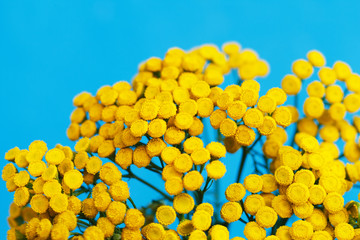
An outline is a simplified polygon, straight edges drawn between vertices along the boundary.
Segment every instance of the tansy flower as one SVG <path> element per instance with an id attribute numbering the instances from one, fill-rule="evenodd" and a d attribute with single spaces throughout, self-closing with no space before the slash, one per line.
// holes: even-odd
<path id="1" fill-rule="evenodd" d="M 271 206 L 275 211 L 281 218 L 289 218 L 291 217 L 293 212 L 291 203 L 290 203 L 285 195 L 277 195 L 279 196 L 275 196 L 272 201 Z"/>
<path id="2" fill-rule="evenodd" d="M 350 67 L 347 63 L 340 61 L 336 61 L 333 66 L 333 68 L 336 74 L 337 78 L 338 79 L 342 81 L 346 79 L 349 75 L 350 76 L 352 71 Z"/>
<path id="3" fill-rule="evenodd" d="M 68 196 L 64 194 L 60 193 L 57 193 L 51 197 L 49 205 L 55 212 L 59 213 L 63 212 L 67 209 L 68 205 Z"/>
<path id="4" fill-rule="evenodd" d="M 205 118 L 205 117 L 209 117 L 213 111 L 214 107 L 214 105 L 210 98 L 199 98 L 197 101 L 197 111 L 198 116 Z"/>
<path id="5" fill-rule="evenodd" d="M 116 152 L 115 162 L 123 169 L 127 169 L 132 163 L 133 157 L 133 150 L 130 148 L 123 148 Z"/>
<path id="6" fill-rule="evenodd" d="M 97 239 L 104 239 L 104 237 L 105 237 L 103 232 L 99 227 L 95 226 L 89 226 L 84 232 L 83 237 L 84 235 L 84 240 Z"/>
<path id="7" fill-rule="evenodd" d="M 182 192 L 184 187 L 182 179 L 178 176 L 174 176 L 166 179 L 165 184 L 165 190 L 171 195 L 176 195 Z"/>
<path id="8" fill-rule="evenodd" d="M 262 180 L 261 176 L 255 174 L 251 174 L 247 176 L 244 181 L 244 185 L 247 190 L 252 193 L 255 193 L 260 192 L 263 186 L 263 178 Z"/>
<path id="9" fill-rule="evenodd" d="M 143 226 L 145 222 L 145 218 L 141 211 L 140 211 L 136 209 L 128 209 L 126 213 L 126 215 L 124 219 L 124 222 L 127 228 L 132 229 L 139 229 Z"/>
<path id="10" fill-rule="evenodd" d="M 301 183 L 293 183 L 287 188 L 286 193 L 287 198 L 288 196 L 289 201 L 297 205 L 300 205 L 306 203 L 309 198 L 310 195 L 309 190 L 307 186 Z"/>
<path id="11" fill-rule="evenodd" d="M 276 105 L 279 105 L 277 106 L 284 104 L 287 98 L 286 94 L 283 89 L 279 88 L 272 88 L 267 91 L 266 95 L 272 98 L 276 101 Z"/>
<path id="12" fill-rule="evenodd" d="M 281 86 L 284 91 L 287 95 L 295 95 L 299 93 L 301 89 L 302 85 L 301 79 L 298 77 L 294 75 L 288 74 L 282 79 Z"/>
<path id="13" fill-rule="evenodd" d="M 250 127 L 255 127 L 253 128 L 259 127 L 263 124 L 264 118 L 263 113 L 259 110 L 256 108 L 249 108 L 245 113 L 243 120 L 245 124 L 246 125 Z"/>
<path id="14" fill-rule="evenodd" d="M 332 214 L 329 214 L 329 220 L 332 225 L 336 227 L 338 224 L 343 223 L 348 223 L 349 219 L 349 214 L 346 208 L 341 208 L 343 209 Z"/>
<path id="15" fill-rule="evenodd" d="M 327 224 L 327 218 L 325 214 L 319 209 L 314 209 L 312 213 L 306 220 L 312 224 L 315 231 L 324 230 Z"/>
<path id="16" fill-rule="evenodd" d="M 314 208 L 314 207 L 310 202 L 306 202 L 306 203 L 299 205 L 293 205 L 293 211 L 296 216 L 302 219 L 304 219 L 310 217 L 313 212 Z"/>
<path id="17" fill-rule="evenodd" d="M 292 66 L 292 70 L 296 76 L 297 74 L 297 76 L 302 79 L 306 79 L 310 77 L 311 76 L 313 72 L 313 68 L 311 64 L 307 61 L 302 59 L 299 59 L 294 62 Z"/>
<path id="18" fill-rule="evenodd" d="M 204 147 L 204 143 L 203 142 L 200 138 L 196 137 L 190 137 L 185 140 L 183 144 L 184 150 L 186 153 L 190 154 L 195 151 L 195 150 L 200 149 Z M 177 149 L 176 147 L 175 149 Z"/>
<path id="19" fill-rule="evenodd" d="M 221 218 L 225 221 L 229 223 L 237 221 L 241 217 L 242 211 L 242 209 L 239 203 L 235 202 L 228 202 L 223 204 L 220 212 Z"/>
<path id="20" fill-rule="evenodd" d="M 339 223 L 335 228 L 335 237 L 340 240 L 349 240 L 354 238 L 355 232 L 353 226 L 347 223 Z"/>
<path id="21" fill-rule="evenodd" d="M 234 101 L 228 106 L 227 113 L 232 119 L 237 120 L 241 119 L 244 115 L 246 111 L 247 107 L 245 103 L 241 101 Z"/>
<path id="22" fill-rule="evenodd" d="M 265 202 L 263 197 L 261 195 L 257 194 L 252 194 L 247 197 L 244 202 L 244 207 L 246 212 L 252 215 L 255 215 L 258 210 L 263 206 L 265 206 Z"/>
<path id="23" fill-rule="evenodd" d="M 212 226 L 209 231 L 209 235 L 210 235 L 212 239 L 229 239 L 229 233 L 228 229 L 225 226 L 217 224 L 213 226 Z"/>
<path id="24" fill-rule="evenodd" d="M 189 240 L 206 240 L 207 238 L 206 233 L 202 231 L 197 229 L 193 231 L 192 231 L 189 236 Z"/>
<path id="25" fill-rule="evenodd" d="M 183 181 L 184 186 L 186 190 L 193 191 L 200 189 L 200 188 L 204 181 L 203 176 L 197 171 L 190 171 L 184 176 Z"/>
<path id="26" fill-rule="evenodd" d="M 282 166 L 278 168 L 277 168 L 274 175 L 277 182 L 281 185 L 289 185 L 292 183 L 294 175 L 293 171 L 290 167 L 286 166 Z"/>
<path id="27" fill-rule="evenodd" d="M 325 198 L 323 203 L 326 210 L 327 210 L 331 213 L 334 213 L 341 210 L 342 209 L 344 205 L 344 201 L 343 197 L 339 193 L 333 192 L 331 193 L 329 193 Z"/>
<path id="28" fill-rule="evenodd" d="M 176 219 L 176 213 L 174 209 L 170 206 L 166 206 L 164 205 L 159 207 L 158 207 L 156 211 L 156 217 L 160 224 L 161 223 L 163 225 L 171 225 Z"/>
<path id="29" fill-rule="evenodd" d="M 178 224 L 177 229 L 178 234 L 182 236 L 186 236 L 190 235 L 190 233 L 194 231 L 194 227 L 192 223 L 192 221 L 186 219 L 184 220 Z"/>
<path id="30" fill-rule="evenodd" d="M 115 225 L 110 222 L 106 217 L 100 217 L 97 221 L 97 225 L 96 225 L 104 234 L 104 238 L 113 236 L 115 228 Z"/>
<path id="31" fill-rule="evenodd" d="M 130 197 L 129 188 L 127 182 L 126 182 L 119 180 L 111 185 L 109 191 L 110 194 L 114 201 L 125 201 Z"/>
<path id="32" fill-rule="evenodd" d="M 258 223 L 254 222 L 250 222 L 245 225 L 244 232 L 245 237 L 250 240 L 264 239 L 266 236 L 266 232 L 264 228 L 260 227 L 260 226 Z"/>
<path id="33" fill-rule="evenodd" d="M 112 201 L 114 202 L 111 202 L 106 210 L 106 215 L 109 220 L 115 225 L 117 225 L 123 222 L 125 216 L 126 210 L 126 206 L 124 203 L 116 201 Z"/>
<path id="34" fill-rule="evenodd" d="M 277 214 L 272 207 L 264 206 L 257 211 L 255 218 L 256 216 L 256 221 L 259 225 L 260 226 L 265 228 L 269 228 L 274 226 L 278 218 Z"/>
<path id="35" fill-rule="evenodd" d="M 225 175 L 226 171 L 226 168 L 224 164 L 218 160 L 214 160 L 216 161 L 213 161 L 207 165 L 206 166 L 206 170 L 209 178 L 215 179 L 216 180 L 221 178 Z"/>
<path id="36" fill-rule="evenodd" d="M 49 203 L 48 199 L 42 194 L 35 194 L 31 199 L 30 203 L 31 207 L 35 212 L 40 213 L 45 213 L 47 211 L 49 204 Z"/>
<path id="37" fill-rule="evenodd" d="M 230 201 L 238 202 L 239 201 L 245 196 L 246 192 L 245 187 L 240 183 L 234 183 L 230 185 L 226 188 L 225 195 L 227 200 Z"/>
<path id="38" fill-rule="evenodd" d="M 226 153 L 226 150 L 224 145 L 218 142 L 210 142 L 206 147 L 206 148 L 210 153 L 210 155 L 217 159 L 223 157 L 225 157 Z"/>
<path id="39" fill-rule="evenodd" d="M 189 213 L 194 207 L 194 201 L 192 197 L 189 194 L 185 193 L 181 193 L 174 198 L 173 203 L 174 208 L 178 213 L 183 214 Z"/>
<path id="40" fill-rule="evenodd" d="M 235 138 L 238 143 L 243 146 L 250 146 L 255 140 L 256 133 L 250 128 L 244 125 L 239 125 L 237 129 L 235 134 Z"/>
<path id="41" fill-rule="evenodd" d="M 58 224 L 54 224 L 51 230 L 51 239 L 58 240 L 63 240 L 68 239 L 68 238 L 70 234 L 68 229 L 65 224 L 60 223 L 56 223 Z M 88 239 L 90 239 L 89 237 Z"/>
<path id="42" fill-rule="evenodd" d="M 311 238 L 313 234 L 313 226 L 308 222 L 300 220 L 294 222 L 289 230 L 290 236 L 294 238 L 307 239 L 311 239 Z"/>

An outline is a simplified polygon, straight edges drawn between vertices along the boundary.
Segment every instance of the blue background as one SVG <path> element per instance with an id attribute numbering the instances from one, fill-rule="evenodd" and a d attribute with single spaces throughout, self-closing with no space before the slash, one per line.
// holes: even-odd
<path id="1" fill-rule="evenodd" d="M 243 47 L 255 49 L 271 65 L 271 73 L 267 78 L 260 80 L 263 91 L 274 86 L 279 86 L 283 76 L 291 71 L 291 62 L 298 58 L 304 58 L 308 50 L 317 49 L 323 52 L 331 65 L 337 59 L 343 60 L 349 63 L 354 71 L 358 71 L 360 63 L 359 1 L 243 1 L 178 1 L 174 3 L 167 1 L 32 1 L 0 0 L 0 82 L 1 136 L 0 153 L 4 154 L 8 149 L 17 146 L 26 149 L 32 140 L 41 139 L 47 142 L 49 147 L 54 147 L 56 143 L 74 146 L 66 137 L 65 133 L 73 107 L 72 98 L 81 91 L 88 91 L 94 94 L 100 86 L 113 83 L 120 80 L 130 81 L 136 72 L 139 63 L 151 56 L 163 57 L 168 48 L 176 46 L 186 49 L 205 43 L 213 43 L 220 46 L 227 41 L 234 40 L 240 42 Z M 14 195 L 6 191 L 5 182 L 0 182 L 0 232 L 7 230 L 8 207 Z M 133 199 L 142 206 L 152 192 L 136 191 L 141 185 L 130 183 Z M 221 187 L 222 195 L 225 186 L 233 180 L 235 172 L 229 168 L 232 179 L 223 181 Z M 226 159 L 226 163 L 233 162 L 238 166 L 238 159 Z M 6 165 L 4 159 L 0 165 Z M 356 193 L 349 197 L 356 198 Z"/>

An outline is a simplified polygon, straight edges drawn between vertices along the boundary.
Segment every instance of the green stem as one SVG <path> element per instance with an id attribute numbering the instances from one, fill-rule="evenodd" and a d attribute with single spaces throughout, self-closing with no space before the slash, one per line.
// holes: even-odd
<path id="1" fill-rule="evenodd" d="M 297 126 L 297 122 L 295 122 L 295 128 L 294 133 L 291 144 L 290 146 L 294 147 L 295 143 L 295 136 L 298 131 Z M 299 103 L 299 98 L 297 93 L 294 98 L 294 106 L 297 110 L 298 108 Z"/>
<path id="2" fill-rule="evenodd" d="M 128 198 L 128 199 L 131 203 L 136 210 L 137 208 L 135 204 L 131 197 Z"/>
<path id="3" fill-rule="evenodd" d="M 242 172 L 245 164 L 246 158 L 248 151 L 247 152 L 247 147 L 243 147 L 243 150 L 240 164 L 238 174 L 236 180 L 237 183 L 241 182 L 240 181 Z"/>

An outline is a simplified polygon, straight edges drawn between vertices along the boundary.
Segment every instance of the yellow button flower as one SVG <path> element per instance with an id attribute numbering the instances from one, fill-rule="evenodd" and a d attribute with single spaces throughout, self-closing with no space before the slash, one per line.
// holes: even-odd
<path id="1" fill-rule="evenodd" d="M 65 158 L 65 155 L 63 151 L 57 148 L 55 148 L 50 150 L 46 153 L 45 158 L 48 163 L 57 165 L 61 163 Z"/>
<path id="2" fill-rule="evenodd" d="M 260 226 L 258 223 L 254 222 L 250 222 L 245 225 L 244 232 L 245 237 L 250 240 L 254 240 L 265 239 L 266 235 L 266 232 L 264 228 L 260 227 Z"/>
<path id="3" fill-rule="evenodd" d="M 184 188 L 182 179 L 178 176 L 174 176 L 167 178 L 165 182 L 165 188 L 166 192 L 170 194 L 171 195 L 176 195 L 180 194 L 183 190 L 183 188 Z"/>
<path id="4" fill-rule="evenodd" d="M 340 240 L 348 240 L 353 239 L 353 238 L 355 234 L 354 227 L 347 223 L 339 223 L 335 228 L 335 237 Z"/>
<path id="5" fill-rule="evenodd" d="M 325 198 L 323 203 L 326 210 L 327 210 L 331 213 L 334 213 L 341 210 L 342 209 L 344 205 L 344 201 L 343 197 L 339 193 L 333 192 L 331 193 L 329 193 Z"/>
<path id="6" fill-rule="evenodd" d="M 265 201 L 263 197 L 261 195 L 257 194 L 252 194 L 247 197 L 244 202 L 244 207 L 246 212 L 254 216 L 261 207 L 265 206 Z"/>
<path id="7" fill-rule="evenodd" d="M 313 66 L 307 61 L 303 59 L 299 59 L 294 62 L 292 66 L 292 70 L 296 76 L 297 75 L 300 79 L 306 79 L 310 77 L 313 73 Z"/>
<path id="8" fill-rule="evenodd" d="M 278 168 L 277 168 L 274 175 L 277 182 L 281 185 L 289 185 L 292 183 L 294 175 L 293 171 L 290 167 L 286 166 L 282 166 Z"/>
<path id="9" fill-rule="evenodd" d="M 340 61 L 338 61 L 334 63 L 333 68 L 336 74 L 338 80 L 344 81 L 347 77 L 351 75 L 352 71 L 350 67 L 347 63 Z"/>
<path id="10" fill-rule="evenodd" d="M 260 226 L 264 228 L 269 228 L 274 226 L 278 218 L 278 216 L 276 212 L 275 212 L 273 208 L 266 206 L 262 206 L 257 212 L 255 218 L 256 216 L 256 221 L 259 225 Z"/>
<path id="11" fill-rule="evenodd" d="M 228 223 L 234 222 L 240 219 L 242 213 L 242 209 L 239 203 L 235 202 L 228 202 L 223 204 L 220 212 L 221 218 Z"/>
<path id="12" fill-rule="evenodd" d="M 307 53 L 307 57 L 310 63 L 315 67 L 322 67 L 326 64 L 326 60 L 322 53 L 316 50 L 312 50 Z"/>
<path id="13" fill-rule="evenodd" d="M 301 183 L 293 183 L 287 188 L 286 193 L 287 198 L 288 196 L 289 201 L 297 205 L 300 205 L 306 203 L 308 200 L 310 195 L 309 190 L 307 186 Z"/>
<path id="14" fill-rule="evenodd" d="M 237 202 L 241 200 L 242 200 L 246 193 L 245 187 L 240 183 L 232 183 L 234 184 L 230 184 L 226 189 L 225 194 L 227 200 L 230 201 Z"/>
<path id="15" fill-rule="evenodd" d="M 272 201 L 271 206 L 275 211 L 281 218 L 289 218 L 292 216 L 293 212 L 291 203 L 290 203 L 285 195 L 277 195 L 279 196 L 275 196 Z"/>
<path id="16" fill-rule="evenodd" d="M 194 231 L 194 227 L 191 220 L 188 220 L 186 219 L 182 221 L 178 224 L 177 229 L 178 234 L 182 236 L 186 236 L 190 235 L 190 233 Z"/>
<path id="17" fill-rule="evenodd" d="M 203 176 L 197 171 L 190 171 L 184 176 L 183 180 L 183 184 L 186 190 L 190 191 L 194 191 L 200 189 L 200 188 L 204 181 Z"/>
<path id="18" fill-rule="evenodd" d="M 60 193 L 58 193 L 51 197 L 50 202 L 50 206 L 55 212 L 59 213 L 63 212 L 67 209 L 68 205 L 68 196 L 64 194 Z"/>
<path id="19" fill-rule="evenodd" d="M 160 224 L 165 225 L 165 226 L 170 225 L 176 220 L 176 213 L 174 209 L 170 206 L 166 206 L 164 205 L 159 207 L 158 207 L 156 211 L 156 217 Z"/>
<path id="20" fill-rule="evenodd" d="M 126 213 L 126 215 L 124 221 L 126 228 L 135 229 L 133 230 L 139 229 L 143 226 L 145 222 L 145 218 L 143 214 L 140 210 L 136 209 L 128 209 Z"/>
<path id="21" fill-rule="evenodd" d="M 174 198 L 173 203 L 174 208 L 178 213 L 183 214 L 189 213 L 194 207 L 194 201 L 192 197 L 189 194 L 185 193 L 181 193 Z"/>
<path id="22" fill-rule="evenodd" d="M 262 180 L 261 176 L 255 174 L 251 174 L 247 176 L 244 181 L 244 185 L 247 190 L 252 193 L 256 193 L 260 192 L 263 186 L 263 178 Z"/>
<path id="23" fill-rule="evenodd" d="M 225 166 L 221 161 L 217 160 L 213 161 L 207 165 L 206 164 L 206 169 L 208 177 L 216 180 L 221 178 L 225 175 L 226 171 L 226 167 Z"/>
<path id="24" fill-rule="evenodd" d="M 289 230 L 290 236 L 296 239 L 311 239 L 311 238 L 313 234 L 313 226 L 308 222 L 300 220 L 294 222 Z"/>
<path id="25" fill-rule="evenodd" d="M 252 129 L 247 126 L 243 125 L 239 125 L 237 129 L 235 134 L 235 138 L 238 143 L 243 146 L 249 146 L 255 141 L 255 137 L 256 135 L 253 129 Z"/>

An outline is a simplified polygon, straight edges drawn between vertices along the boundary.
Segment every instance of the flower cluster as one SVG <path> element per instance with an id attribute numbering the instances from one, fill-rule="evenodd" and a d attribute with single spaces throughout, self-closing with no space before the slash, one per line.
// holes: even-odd
<path id="1" fill-rule="evenodd" d="M 265 77 L 269 71 L 268 65 L 251 49 L 241 49 L 239 44 L 232 42 L 223 45 L 222 50 L 212 45 L 204 45 L 187 52 L 178 48 L 169 49 L 163 59 L 153 57 L 142 63 L 131 84 L 124 81 L 100 88 L 94 96 L 86 92 L 78 94 L 73 101 L 76 108 L 71 115 L 71 123 L 67 130 L 67 137 L 76 142 L 74 149 L 59 145 L 50 150 L 44 141 L 36 140 L 26 149 L 12 148 L 4 155 L 8 162 L 1 173 L 9 192 L 14 192 L 14 201 L 10 207 L 8 239 L 78 239 L 171 240 L 181 239 L 196 240 L 229 240 L 231 223 L 239 221 L 245 226 L 235 234 L 244 234 L 248 240 L 279 240 L 288 239 L 303 240 L 334 239 L 345 240 L 360 239 L 359 203 L 352 201 L 345 205 L 343 195 L 360 180 L 360 147 L 357 140 L 360 129 L 360 117 L 352 115 L 360 109 L 360 76 L 354 73 L 346 63 L 338 61 L 330 68 L 320 52 L 313 50 L 308 53 L 307 58 L 294 61 L 291 74 L 284 76 L 280 88 L 271 88 L 264 95 L 260 95 L 260 83 L 255 79 Z M 225 155 L 242 152 L 235 182 L 226 187 L 226 202 L 206 202 L 205 194 L 226 174 Z M 162 196 L 144 208 L 137 208 L 130 195 L 127 179 L 136 179 Z M 158 174 L 163 181 L 163 186 L 154 186 L 151 181 L 134 172 L 134 168 Z M 299 95 L 304 84 L 307 88 L 307 97 L 300 112 Z M 254 171 L 242 179 L 242 173 L 250 158 Z M 236 74 L 236 82 L 226 85 L 228 73 Z M 307 83 L 315 71 L 320 80 Z M 289 97 L 295 100 L 293 105 L 284 105 Z M 216 132 L 216 139 L 209 138 L 212 131 Z M 232 240 L 244 239 L 234 236 Z M 341 152 L 338 146 L 344 146 Z"/>

